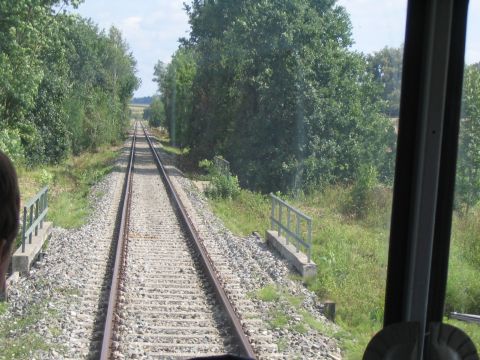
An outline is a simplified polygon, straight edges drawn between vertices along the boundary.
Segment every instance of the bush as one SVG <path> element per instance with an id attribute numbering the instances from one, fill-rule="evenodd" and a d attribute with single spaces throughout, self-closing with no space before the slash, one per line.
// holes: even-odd
<path id="1" fill-rule="evenodd" d="M 450 261 L 449 274 L 446 295 L 446 302 L 445 309 L 447 313 L 453 311 L 477 314 L 480 310 L 480 280 L 478 276 L 478 270 L 476 269 L 462 258 L 460 257 L 455 257 Z"/>
<path id="2" fill-rule="evenodd" d="M 237 176 L 232 175 L 230 172 L 226 173 L 222 172 L 217 169 L 212 161 L 206 159 L 199 162 L 199 167 L 204 169 L 209 173 L 210 183 L 206 190 L 206 195 L 212 198 L 234 198 L 238 196 L 240 192 L 240 187 L 239 182 Z"/>
<path id="3" fill-rule="evenodd" d="M 234 198 L 238 196 L 240 189 L 238 178 L 229 174 L 227 175 L 223 175 L 219 174 L 211 179 L 211 184 L 207 187 L 206 192 L 207 196 L 214 198 Z"/>
<path id="4" fill-rule="evenodd" d="M 378 175 L 375 167 L 368 165 L 361 165 L 358 170 L 357 175 L 356 181 L 351 191 L 351 203 L 352 209 L 355 215 L 360 218 L 364 218 L 367 214 L 368 210 L 371 206 L 372 202 L 372 194 L 374 190 L 378 183 L 377 179 Z"/>
<path id="5" fill-rule="evenodd" d="M 16 163 L 21 162 L 24 158 L 24 152 L 22 147 L 20 134 L 18 129 L 12 129 L 6 128 L 1 130 L 0 131 L 0 151 L 4 152 L 12 161 Z"/>

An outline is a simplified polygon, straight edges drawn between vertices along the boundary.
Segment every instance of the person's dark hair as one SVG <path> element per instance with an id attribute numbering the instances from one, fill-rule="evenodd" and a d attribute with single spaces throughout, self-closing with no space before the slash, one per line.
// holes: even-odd
<path id="1" fill-rule="evenodd" d="M 0 151 L 0 243 L 2 243 L 0 255 L 0 261 L 4 258 L 10 250 L 13 242 L 18 232 L 19 224 L 19 218 L 20 198 L 17 175 L 14 166 L 8 157 Z"/>

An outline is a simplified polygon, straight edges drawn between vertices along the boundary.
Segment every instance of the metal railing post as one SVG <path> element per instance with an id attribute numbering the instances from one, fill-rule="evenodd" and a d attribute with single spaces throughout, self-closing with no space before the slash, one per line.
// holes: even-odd
<path id="1" fill-rule="evenodd" d="M 274 212 L 275 214 L 274 208 L 275 204 L 275 200 L 272 195 L 271 198 L 271 228 L 272 230 L 276 229 L 274 227 Z"/>
<path id="2" fill-rule="evenodd" d="M 286 243 L 288 246 L 289 242 L 289 237 L 291 218 L 291 211 L 289 207 L 287 209 L 287 229 L 288 231 L 286 233 Z"/>
<path id="3" fill-rule="evenodd" d="M 279 219 L 278 234 L 279 238 L 281 235 L 281 231 L 282 215 L 282 205 L 283 204 L 279 203 Z"/>
<path id="4" fill-rule="evenodd" d="M 33 222 L 33 203 L 29 208 L 29 229 L 32 226 Z M 29 235 L 29 244 L 33 243 L 32 242 L 32 232 L 30 232 Z"/>
<path id="5" fill-rule="evenodd" d="M 22 234 L 22 253 L 25 252 L 25 247 L 26 235 L 25 237 L 26 232 L 27 214 L 27 209 L 28 208 L 24 207 L 23 219 Z"/>
<path id="6" fill-rule="evenodd" d="M 45 193 L 41 195 L 40 200 L 40 213 L 44 213 L 43 212 L 45 208 L 44 204 L 45 200 Z M 40 229 L 43 229 L 43 216 L 40 222 Z"/>
<path id="7" fill-rule="evenodd" d="M 308 221 L 308 250 L 307 259 L 309 263 L 311 259 L 311 252 L 312 242 L 311 238 L 312 232 L 312 223 L 311 219 L 309 220 Z"/>
<path id="8" fill-rule="evenodd" d="M 297 220 L 296 229 L 296 237 L 297 235 L 296 244 L 296 251 L 299 252 L 299 242 L 298 238 L 300 238 L 300 217 L 297 213 L 296 216 Z"/>
<path id="9" fill-rule="evenodd" d="M 39 200 L 38 198 L 35 202 L 35 206 L 34 204 L 35 210 L 35 220 L 38 219 L 39 209 Z M 35 228 L 35 236 L 39 235 L 38 234 L 38 225 L 36 225 Z"/>

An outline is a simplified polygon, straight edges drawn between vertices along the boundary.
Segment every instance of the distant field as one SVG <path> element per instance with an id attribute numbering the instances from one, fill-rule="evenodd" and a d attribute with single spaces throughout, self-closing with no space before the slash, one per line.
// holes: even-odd
<path id="1" fill-rule="evenodd" d="M 146 104 L 129 104 L 130 108 L 139 108 L 143 109 L 148 107 L 150 105 Z"/>
<path id="2" fill-rule="evenodd" d="M 148 107 L 148 105 L 140 104 L 129 104 L 129 107 L 133 118 L 138 119 L 142 119 L 144 110 Z"/>

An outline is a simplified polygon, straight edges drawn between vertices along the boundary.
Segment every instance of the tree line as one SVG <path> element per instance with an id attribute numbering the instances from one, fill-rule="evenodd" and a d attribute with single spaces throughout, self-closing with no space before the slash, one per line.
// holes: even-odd
<path id="1" fill-rule="evenodd" d="M 70 154 L 76 154 L 85 149 L 94 149 L 102 144 L 115 142 L 122 137 L 128 121 L 128 103 L 139 83 L 135 73 L 136 63 L 119 30 L 113 27 L 107 31 L 101 30 L 90 20 L 68 13 L 63 9 L 67 6 L 79 6 L 80 0 L 20 0 L 16 1 L 0 0 L 0 149 L 10 155 L 15 161 L 27 164 L 58 163 Z"/>
<path id="2" fill-rule="evenodd" d="M 168 65 L 159 62 L 155 68 L 155 74 L 163 104 L 166 125 L 173 143 L 191 149 L 191 156 L 196 159 L 211 158 L 216 154 L 222 155 L 230 161 L 233 172 L 237 174 L 242 185 L 255 190 L 270 191 L 306 190 L 327 184 L 351 182 L 363 168 L 373 168 L 379 179 L 386 182 L 391 181 L 395 143 L 395 135 L 391 120 L 385 114 L 385 103 L 378 100 L 382 90 L 369 68 L 368 58 L 349 49 L 352 43 L 351 24 L 344 8 L 329 0 L 280 0 L 256 1 L 242 0 L 233 2 L 196 0 L 186 7 L 191 26 L 190 37 L 181 40 L 181 45 Z"/>
<path id="3" fill-rule="evenodd" d="M 365 55 L 351 50 L 352 38 L 350 21 L 345 9 L 331 0 L 268 0 L 259 2 L 248 0 L 234 1 L 196 0 L 186 7 L 191 27 L 190 36 L 181 40 L 181 44 L 168 65 L 158 61 L 154 72 L 160 96 L 154 99 L 147 115 L 168 129 L 172 144 L 190 148 L 190 155 L 194 161 L 221 155 L 230 161 L 232 169 L 244 187 L 262 191 L 309 190 L 331 184 L 374 183 L 392 184 L 396 141 L 395 127 L 399 114 L 403 46 L 396 48 L 387 47 L 375 53 Z M 464 108 L 458 174 L 459 204 L 476 203 L 480 198 L 480 159 L 475 141 L 480 121 L 479 66 L 467 66 L 465 75 Z"/>

